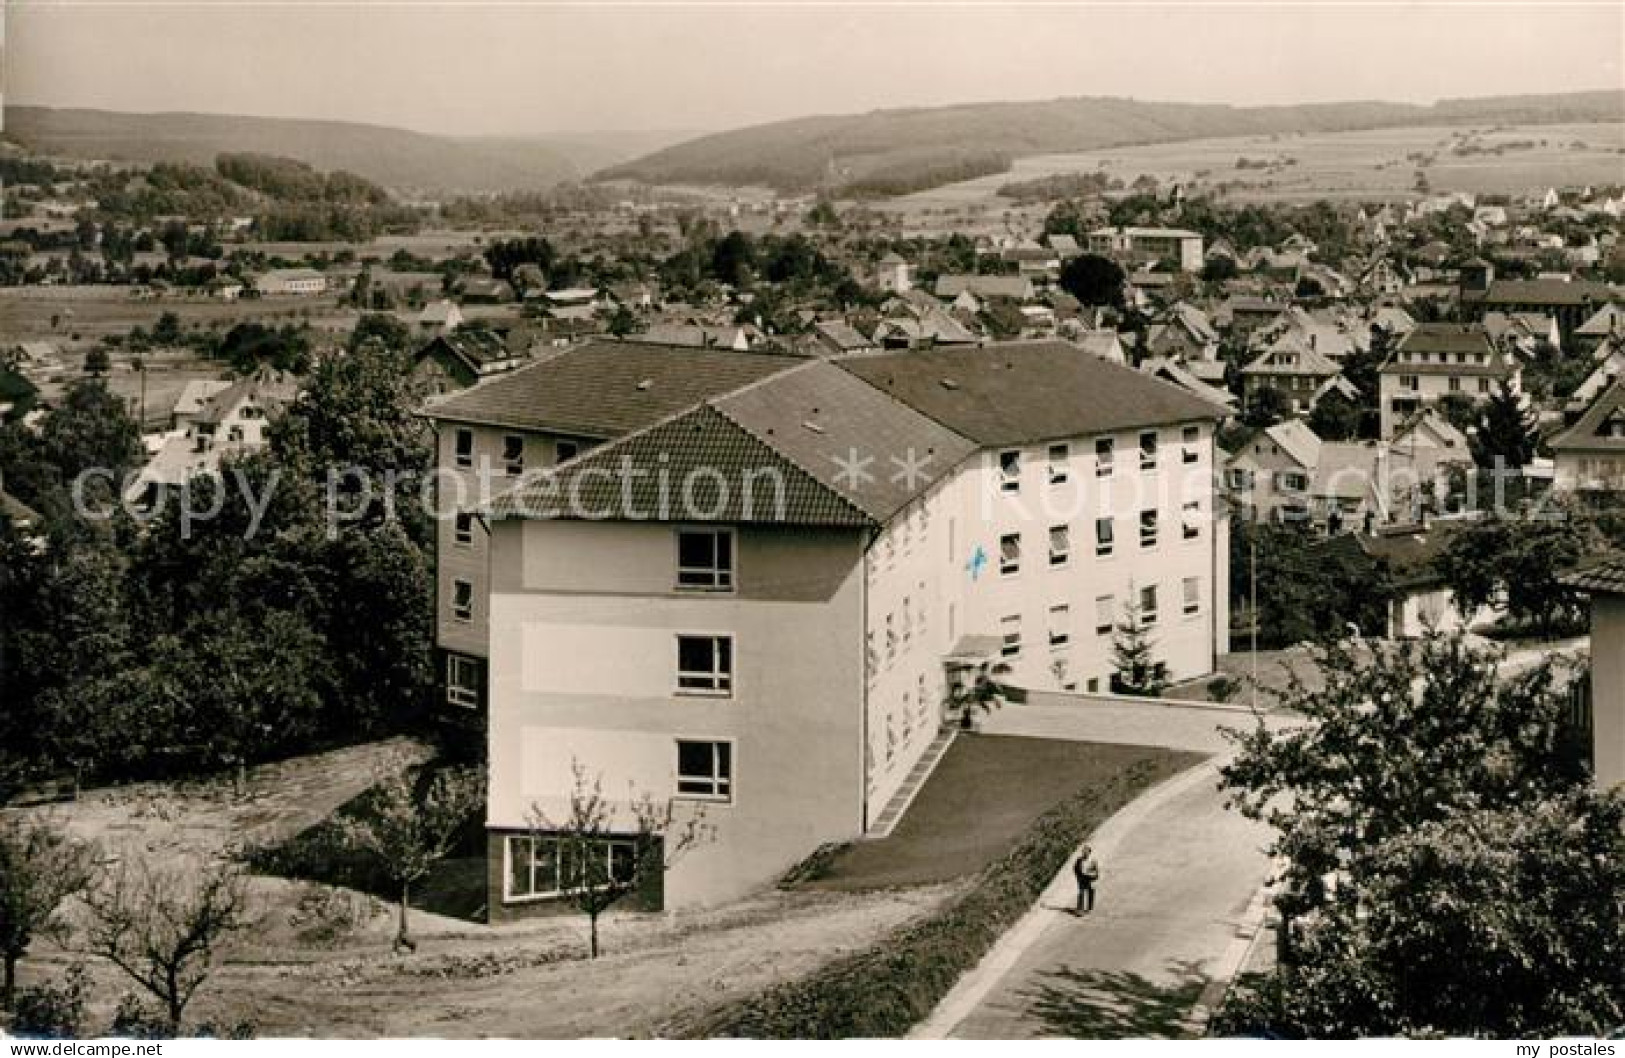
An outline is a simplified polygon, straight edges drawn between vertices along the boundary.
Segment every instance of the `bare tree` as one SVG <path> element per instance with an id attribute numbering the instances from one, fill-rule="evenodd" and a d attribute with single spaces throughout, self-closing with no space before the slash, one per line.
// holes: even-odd
<path id="1" fill-rule="evenodd" d="M 137 861 L 124 864 L 103 887 L 91 890 L 85 899 L 93 913 L 87 931 L 89 952 L 106 959 L 164 1005 L 172 1033 L 179 1034 L 185 1008 L 210 973 L 220 944 L 250 924 L 243 874 L 237 867 L 225 864 L 203 868 L 185 865 L 161 868 Z"/>
<path id="2" fill-rule="evenodd" d="M 408 918 L 411 889 L 451 852 L 459 831 L 484 804 L 483 774 L 476 768 L 461 768 L 439 772 L 419 797 L 415 769 L 392 776 L 375 787 L 368 812 L 364 818 L 343 818 L 340 825 L 346 842 L 374 856 L 399 892 L 398 930 L 392 949 L 416 952 L 416 944 L 410 936 Z"/>
<path id="3" fill-rule="evenodd" d="M 596 958 L 600 952 L 599 921 L 602 914 L 670 868 L 690 850 L 715 838 L 715 828 L 705 822 L 703 806 L 696 806 L 679 821 L 673 799 L 660 800 L 629 785 L 629 800 L 618 805 L 603 796 L 601 776 L 590 776 L 580 762 L 572 762 L 574 783 L 567 817 L 560 821 L 551 820 L 536 806 L 530 810 L 534 863 L 550 872 L 560 897 L 589 918 L 589 957 Z"/>
<path id="4" fill-rule="evenodd" d="M 3 984 L 0 988 L 0 1008 L 11 1009 L 15 1000 L 16 967 L 36 935 L 61 936 L 66 927 L 55 911 L 67 897 L 83 891 L 90 882 L 93 852 L 89 845 L 74 840 L 46 820 L 33 820 L 18 816 L 0 816 L 0 955 L 4 964 Z"/>

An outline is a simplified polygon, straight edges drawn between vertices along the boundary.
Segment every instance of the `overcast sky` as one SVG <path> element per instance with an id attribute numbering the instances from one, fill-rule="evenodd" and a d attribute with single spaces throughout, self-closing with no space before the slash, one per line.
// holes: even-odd
<path id="1" fill-rule="evenodd" d="M 463 134 L 528 134 L 560 131 L 718 129 L 800 115 L 973 101 L 1091 95 L 1246 104 L 1368 99 L 1426 102 L 1447 97 L 1625 87 L 1625 4 L 1541 2 L 1422 3 L 1381 2 L 1028 4 L 692 3 L 592 5 L 520 0 L 492 3 L 356 2 L 352 0 L 8 0 L 6 99 L 11 102 L 141 111 L 173 110 L 344 119 Z"/>

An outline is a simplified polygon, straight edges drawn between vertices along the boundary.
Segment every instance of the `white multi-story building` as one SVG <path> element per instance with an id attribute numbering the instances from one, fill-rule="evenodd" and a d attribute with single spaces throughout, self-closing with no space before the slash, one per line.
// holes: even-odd
<path id="1" fill-rule="evenodd" d="M 1405 337 L 1379 370 L 1380 436 L 1391 439 L 1396 429 L 1425 407 L 1434 405 L 1451 393 L 1478 403 L 1489 399 L 1504 381 L 1518 392 L 1522 376 L 1517 363 L 1493 342 L 1481 324 L 1423 323 Z"/>
<path id="2" fill-rule="evenodd" d="M 1164 260 L 1176 261 L 1180 270 L 1189 273 L 1201 272 L 1205 262 L 1202 236 L 1198 232 L 1180 229 L 1137 227 L 1106 227 L 1089 232 L 1086 237 L 1088 249 L 1093 253 L 1114 257 L 1134 263 L 1149 263 Z"/>
<path id="3" fill-rule="evenodd" d="M 694 388 L 694 350 L 642 348 L 641 379 L 605 379 L 599 401 L 612 407 L 635 395 L 688 384 L 696 399 L 497 497 L 490 507 L 485 587 L 473 599 L 488 628 L 491 910 L 498 919 L 549 898 L 550 855 L 535 823 L 566 814 L 577 765 L 601 779 L 606 794 L 635 790 L 703 811 L 716 839 L 680 861 L 663 879 L 667 906 L 724 900 L 767 882 L 824 843 L 857 839 L 871 827 L 940 730 L 949 679 L 982 662 L 1005 663 L 1013 686 L 1105 692 L 1110 682 L 1112 628 L 1132 598 L 1173 678 L 1209 673 L 1227 630 L 1226 529 L 1213 516 L 1213 406 L 1185 392 L 1057 341 L 814 360 L 731 354 L 732 385 L 709 376 L 709 395 Z M 485 408 L 553 391 L 574 372 L 575 349 L 436 405 L 435 416 L 478 393 Z"/>

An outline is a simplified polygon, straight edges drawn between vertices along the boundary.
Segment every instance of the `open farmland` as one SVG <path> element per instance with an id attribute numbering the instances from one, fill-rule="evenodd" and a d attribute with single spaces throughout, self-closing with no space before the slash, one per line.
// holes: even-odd
<path id="1" fill-rule="evenodd" d="M 1422 171 L 1432 191 L 1514 194 L 1547 187 L 1625 182 L 1625 123 L 1496 127 L 1492 129 L 1421 127 L 1348 132 L 1224 138 L 1022 158 L 1006 173 L 941 187 L 896 199 L 882 208 L 906 211 L 911 221 L 946 210 L 989 210 L 1001 215 L 1017 204 L 998 192 L 1007 185 L 1059 174 L 1101 172 L 1128 185 L 1143 175 L 1239 201 L 1284 202 L 1320 200 L 1401 200 L 1416 197 L 1416 173 Z"/>

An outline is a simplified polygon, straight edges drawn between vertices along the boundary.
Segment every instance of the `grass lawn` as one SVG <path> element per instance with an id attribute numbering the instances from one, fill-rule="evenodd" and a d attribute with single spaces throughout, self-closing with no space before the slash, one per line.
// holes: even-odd
<path id="1" fill-rule="evenodd" d="M 1152 785 L 1202 761 L 1202 755 L 1156 748 L 1008 736 L 972 735 L 957 738 L 893 833 L 882 840 L 855 843 L 836 854 L 817 878 L 801 883 L 798 888 L 856 890 L 936 884 L 974 873 L 1010 850 L 1039 816 L 1088 787 L 1098 794 L 1096 825 Z"/>

